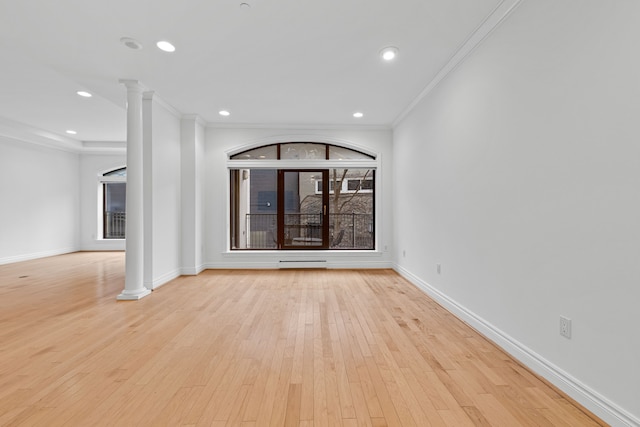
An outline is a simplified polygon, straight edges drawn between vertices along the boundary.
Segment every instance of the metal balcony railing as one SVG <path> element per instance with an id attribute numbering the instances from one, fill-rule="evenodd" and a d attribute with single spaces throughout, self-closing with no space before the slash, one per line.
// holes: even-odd
<path id="1" fill-rule="evenodd" d="M 374 249 L 373 228 L 373 214 L 344 213 L 344 214 L 328 214 L 330 236 L 328 244 L 330 249 Z M 322 214 L 285 214 L 284 245 L 289 246 L 293 245 L 322 246 Z M 277 214 L 246 214 L 246 249 L 277 249 Z"/>
<path id="2" fill-rule="evenodd" d="M 108 211 L 104 213 L 104 239 L 125 239 L 126 216 L 126 212 L 114 212 Z"/>

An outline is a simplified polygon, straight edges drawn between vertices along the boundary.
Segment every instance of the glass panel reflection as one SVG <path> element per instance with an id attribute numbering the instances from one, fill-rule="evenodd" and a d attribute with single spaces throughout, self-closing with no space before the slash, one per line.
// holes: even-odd
<path id="1" fill-rule="evenodd" d="M 374 157 L 357 151 L 346 148 L 331 145 L 329 148 L 329 160 L 369 160 L 374 159 Z"/>
<path id="2" fill-rule="evenodd" d="M 281 145 L 281 159 L 293 159 L 308 160 L 312 159 L 323 160 L 326 158 L 326 144 L 306 143 L 288 143 Z"/>
<path id="3" fill-rule="evenodd" d="M 273 160 L 277 159 L 277 145 L 273 145 L 265 146 L 250 150 L 240 153 L 236 154 L 231 157 L 232 160 Z"/>

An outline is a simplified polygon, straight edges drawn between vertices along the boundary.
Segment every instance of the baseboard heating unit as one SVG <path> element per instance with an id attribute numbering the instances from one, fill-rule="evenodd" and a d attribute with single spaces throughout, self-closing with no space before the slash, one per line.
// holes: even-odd
<path id="1" fill-rule="evenodd" d="M 294 260 L 292 261 L 279 261 L 278 267 L 281 269 L 289 269 L 310 268 L 314 268 L 327 269 L 327 260 Z"/>

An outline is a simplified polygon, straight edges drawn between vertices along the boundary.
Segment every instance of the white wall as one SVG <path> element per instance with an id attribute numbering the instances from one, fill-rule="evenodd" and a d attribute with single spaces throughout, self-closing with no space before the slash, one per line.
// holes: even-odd
<path id="1" fill-rule="evenodd" d="M 100 185 L 98 178 L 107 171 L 126 166 L 126 154 L 117 154 L 113 155 L 84 153 L 80 157 L 81 161 L 79 182 L 80 190 L 80 250 L 125 250 L 125 241 L 118 239 L 99 239 L 99 230 L 102 226 L 102 202 L 99 198 L 98 189 Z"/>
<path id="2" fill-rule="evenodd" d="M 364 129 L 339 130 L 335 129 L 266 129 L 250 128 L 240 129 L 207 127 L 205 137 L 205 159 L 204 164 L 205 176 L 204 195 L 205 213 L 205 265 L 210 268 L 267 268 L 276 267 L 279 260 L 326 259 L 330 267 L 391 267 L 390 245 L 391 241 L 392 214 L 390 200 L 392 147 L 390 130 Z M 229 240 L 228 232 L 229 216 L 229 173 L 227 169 L 227 151 L 254 144 L 264 144 L 279 142 L 301 141 L 311 141 L 336 143 L 345 142 L 378 153 L 381 161 L 376 192 L 377 211 L 376 218 L 378 224 L 377 235 L 379 251 L 348 252 L 334 251 L 306 251 L 246 252 L 238 251 L 228 252 Z"/>
<path id="3" fill-rule="evenodd" d="M 515 352 L 614 426 L 640 422 L 640 311 L 637 306 L 640 301 L 640 221 L 640 127 L 640 57 L 636 41 L 640 40 L 640 3 L 635 1 L 601 1 L 563 2 L 541 0 L 524 2 L 470 57 L 427 96 L 394 131 L 395 258 L 398 270 L 464 315 L 466 319 Z M 573 319 L 573 336 L 570 341 L 559 335 L 559 315 Z M 442 273 L 437 275 L 436 264 L 442 264 Z"/>
<path id="4" fill-rule="evenodd" d="M 78 249 L 79 233 L 79 158 L 77 154 L 0 136 L 0 264 L 71 252 Z"/>
<path id="5" fill-rule="evenodd" d="M 151 145 L 151 170 L 144 173 L 150 172 L 152 179 L 151 183 L 145 182 L 145 193 L 151 192 L 151 211 L 145 214 L 145 219 L 151 214 L 151 254 L 145 253 L 145 258 L 151 255 L 151 278 L 145 277 L 145 287 L 154 288 L 180 275 L 181 269 L 181 237 L 180 156 L 181 128 L 180 119 L 175 112 L 155 100 L 152 102 Z"/>

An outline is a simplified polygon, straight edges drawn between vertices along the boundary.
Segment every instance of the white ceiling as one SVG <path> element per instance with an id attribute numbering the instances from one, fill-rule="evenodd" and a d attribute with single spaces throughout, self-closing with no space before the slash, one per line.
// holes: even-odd
<path id="1" fill-rule="evenodd" d="M 64 136 L 68 128 L 79 132 L 73 138 L 82 141 L 123 141 L 125 137 L 125 89 L 118 79 L 135 79 L 183 114 L 198 114 L 208 123 L 287 125 L 391 125 L 427 86 L 499 4 L 501 0 L 173 0 L 0 0 L 0 117 Z M 384 63 L 377 53 L 387 45 L 397 46 L 401 52 L 394 63 Z M 144 48 L 135 52 L 118 41 L 126 35 L 140 41 Z M 178 50 L 166 54 L 155 47 L 156 40 L 169 39 Z M 77 90 L 87 90 L 95 95 L 88 100 L 75 95 Z M 233 114 L 225 118 L 218 115 L 220 109 L 228 109 Z M 361 111 L 366 115 L 359 120 L 352 117 L 354 111 Z M 239 7 L 242 1 L 251 4 L 249 9 Z"/>

